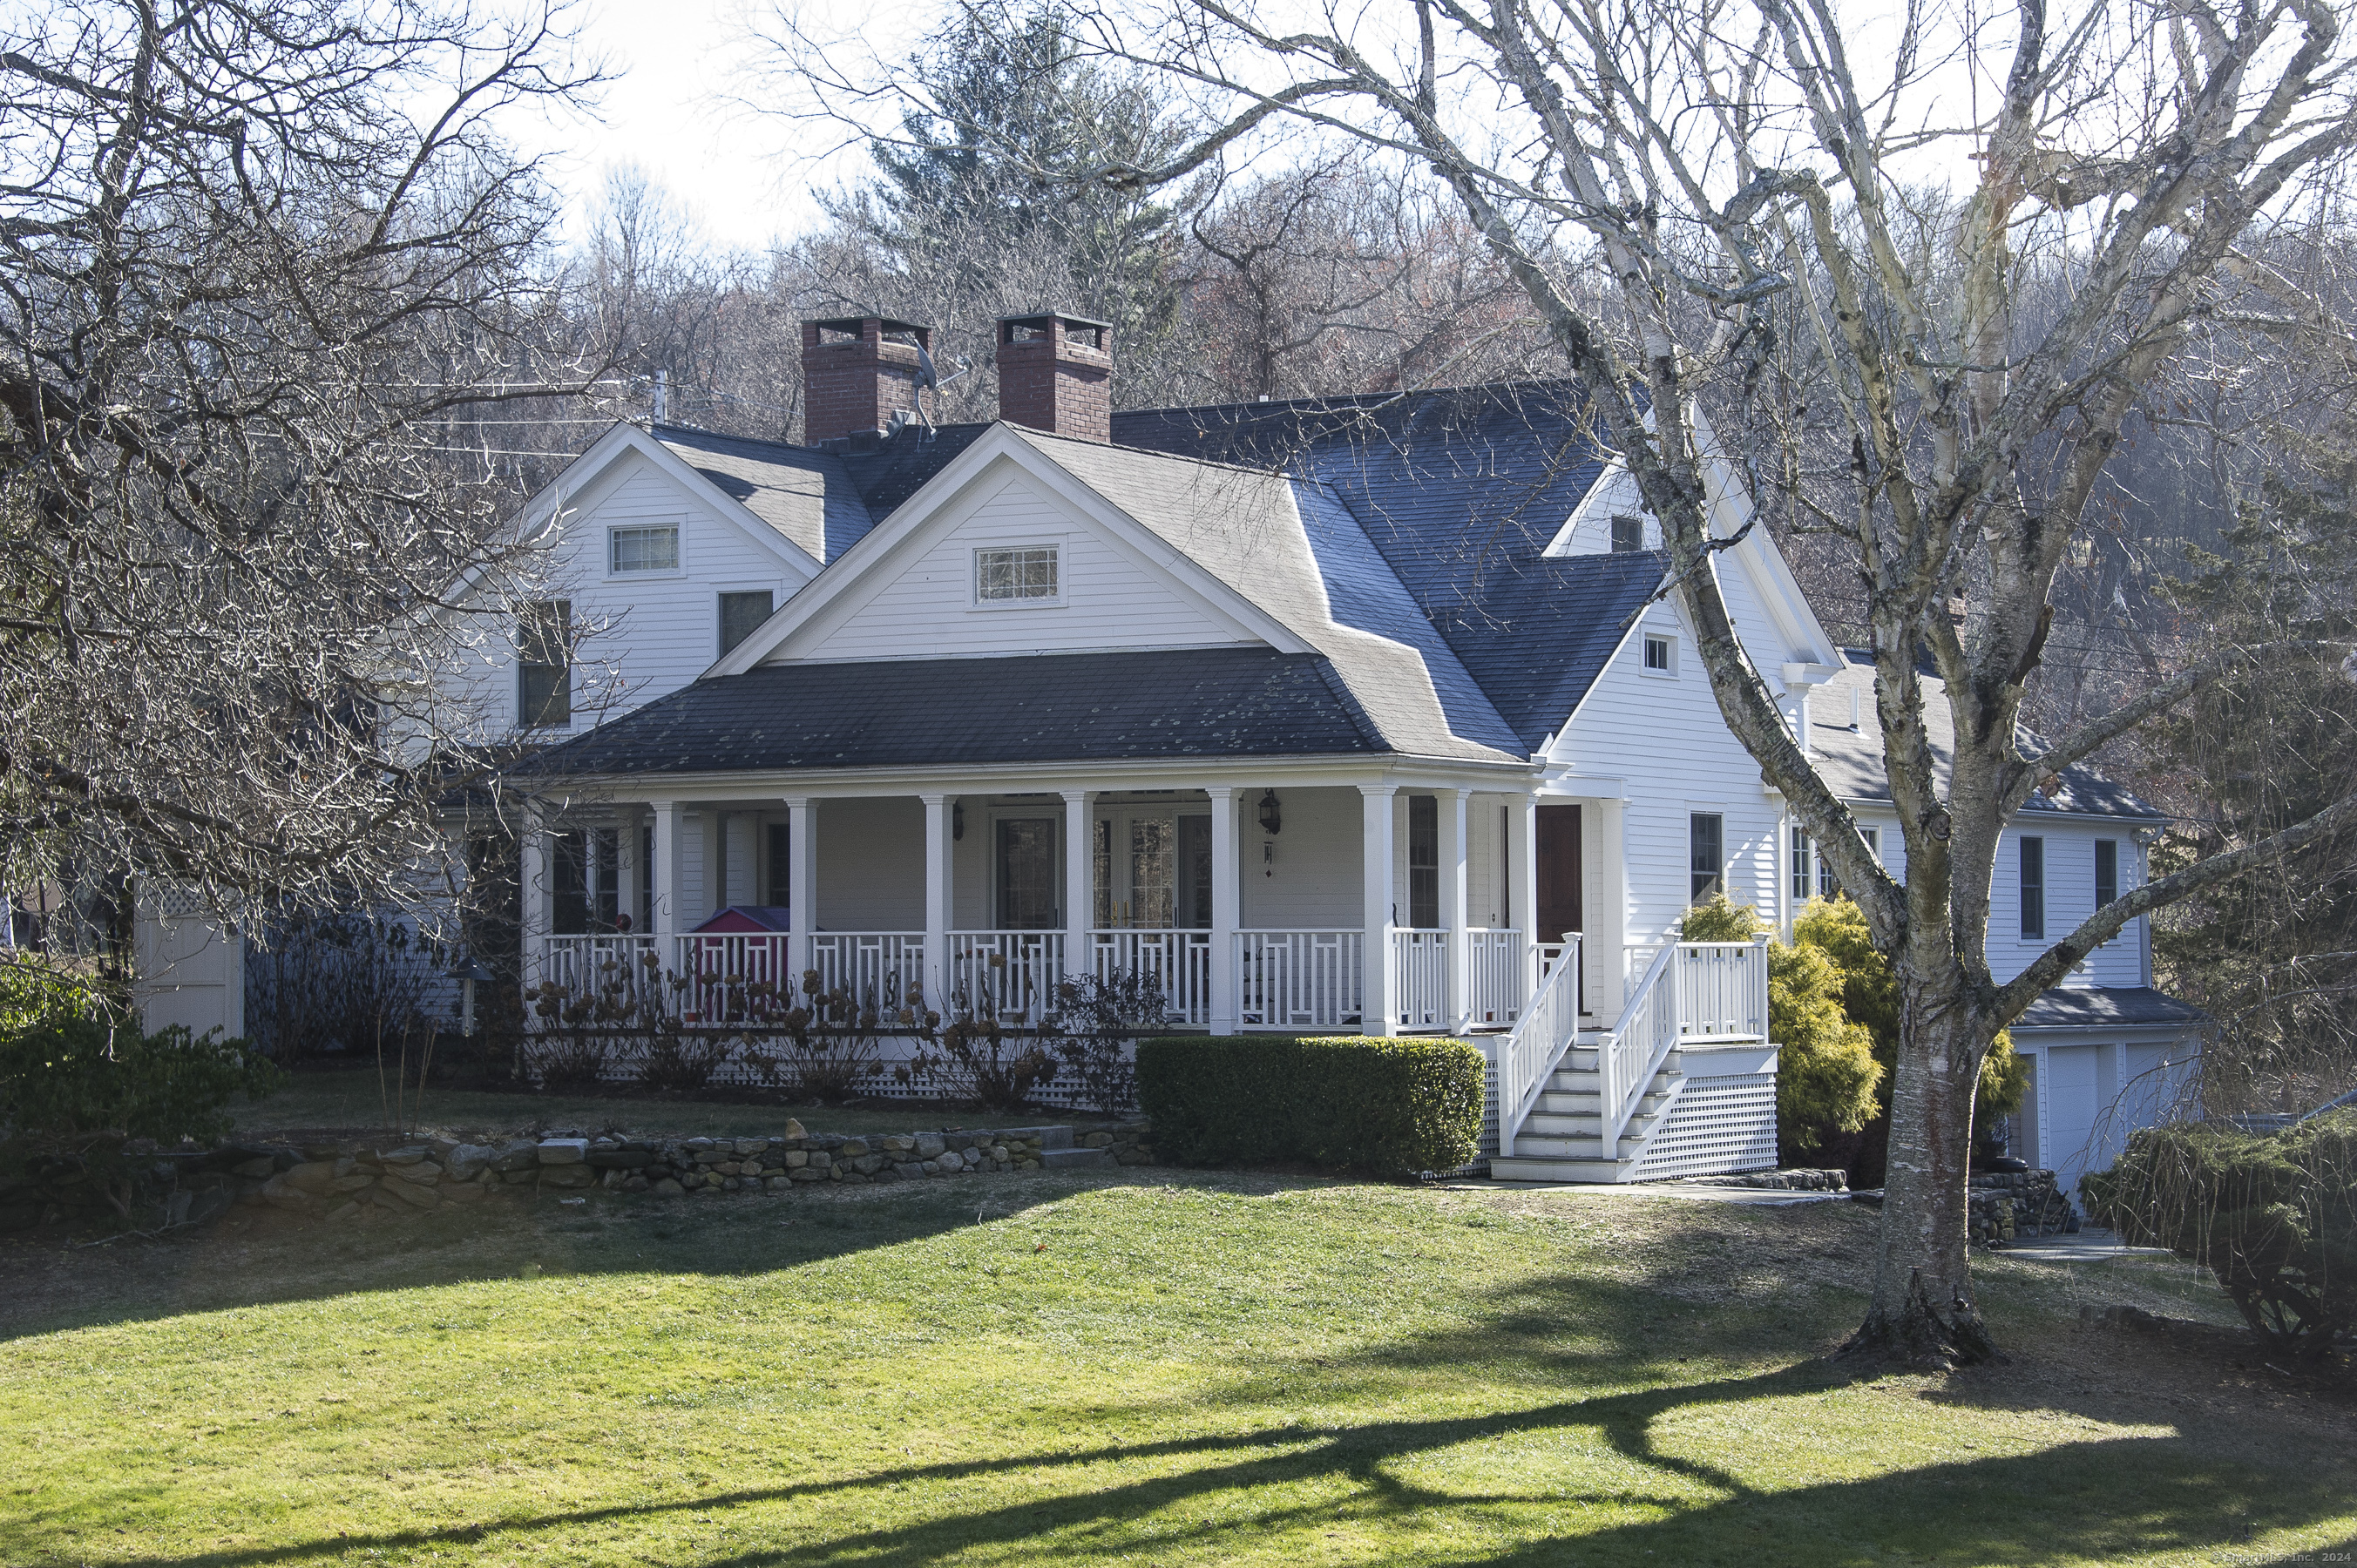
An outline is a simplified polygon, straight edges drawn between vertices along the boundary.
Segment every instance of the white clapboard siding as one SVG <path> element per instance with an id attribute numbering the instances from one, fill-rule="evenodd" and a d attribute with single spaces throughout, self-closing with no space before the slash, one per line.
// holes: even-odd
<path id="1" fill-rule="evenodd" d="M 554 542 L 529 593 L 537 597 L 569 600 L 577 649 L 570 732 L 577 732 L 685 686 L 712 664 L 719 655 L 718 596 L 722 592 L 768 591 L 780 606 L 802 579 L 796 567 L 748 531 L 767 524 L 723 518 L 701 497 L 639 454 L 623 453 L 558 525 Z M 484 734 L 511 731 L 519 718 L 518 671 L 512 628 L 486 627 L 454 678 L 480 714 Z M 612 528 L 671 524 L 680 529 L 680 566 L 677 572 L 610 574 L 609 537 Z"/>
<path id="2" fill-rule="evenodd" d="M 1176 586 L 1167 575 L 1143 566 L 1092 525 L 1061 510 L 1030 487 L 1015 480 L 969 510 L 952 509 L 934 522 L 898 572 L 865 591 L 851 591 L 796 632 L 772 657 L 772 661 L 937 658 L 1119 649 L 1231 645 L 1254 640 Z M 974 552 L 981 547 L 1049 544 L 1059 547 L 1060 604 L 1044 607 L 977 606 L 974 595 Z"/>
<path id="3" fill-rule="evenodd" d="M 1625 778 L 1626 941 L 1649 946 L 1671 939 L 1689 903 L 1689 817 L 1694 812 L 1714 812 L 1722 816 L 1727 892 L 1737 901 L 1768 912 L 1776 908 L 1778 805 L 1760 787 L 1759 767 L 1726 727 L 1693 649 L 1693 640 L 1673 606 L 1663 603 L 1646 611 L 1639 630 L 1672 634 L 1678 641 L 1675 675 L 1664 677 L 1642 670 L 1642 636 L 1632 632 L 1600 676 L 1576 718 L 1555 743 L 1554 757 L 1585 773 Z M 1601 843 L 1584 831 L 1583 859 L 1602 865 Z"/>

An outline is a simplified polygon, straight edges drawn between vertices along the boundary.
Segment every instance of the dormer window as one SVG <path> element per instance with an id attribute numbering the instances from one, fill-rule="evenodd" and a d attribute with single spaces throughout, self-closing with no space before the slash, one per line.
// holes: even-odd
<path id="1" fill-rule="evenodd" d="M 1056 545 L 1033 546 L 985 548 L 975 551 L 975 599 L 985 605 L 1049 605 L 1060 601 L 1060 550 Z"/>
<path id="2" fill-rule="evenodd" d="M 676 524 L 622 527 L 609 530 L 609 571 L 614 575 L 676 571 L 679 567 L 679 531 Z"/>
<path id="3" fill-rule="evenodd" d="M 1618 514 L 1610 518 L 1610 548 L 1613 553 L 1631 553 L 1644 549 L 1642 519 L 1639 516 Z"/>

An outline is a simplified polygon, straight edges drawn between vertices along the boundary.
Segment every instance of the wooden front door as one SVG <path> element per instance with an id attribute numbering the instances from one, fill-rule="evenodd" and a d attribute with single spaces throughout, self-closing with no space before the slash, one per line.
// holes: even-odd
<path id="1" fill-rule="evenodd" d="M 1536 813 L 1536 928 L 1533 939 L 1543 943 L 1559 942 L 1566 932 L 1584 930 L 1582 901 L 1580 807 L 1574 805 L 1539 805 Z"/>

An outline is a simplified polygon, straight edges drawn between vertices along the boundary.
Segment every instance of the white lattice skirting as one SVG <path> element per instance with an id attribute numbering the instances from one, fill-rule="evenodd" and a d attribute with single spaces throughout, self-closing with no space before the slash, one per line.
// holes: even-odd
<path id="1" fill-rule="evenodd" d="M 1637 1164 L 1634 1176 L 1640 1181 L 1774 1169 L 1778 1164 L 1776 1077 L 1771 1069 L 1721 1076 L 1689 1076 L 1663 1124 Z"/>

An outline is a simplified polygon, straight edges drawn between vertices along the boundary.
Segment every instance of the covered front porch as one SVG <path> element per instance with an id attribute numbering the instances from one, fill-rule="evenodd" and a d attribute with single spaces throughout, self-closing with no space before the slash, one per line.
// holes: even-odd
<path id="1" fill-rule="evenodd" d="M 836 783 L 793 792 L 547 802 L 524 826 L 525 983 L 571 991 L 659 982 L 662 1004 L 694 1022 L 726 1023 L 747 985 L 793 991 L 811 971 L 822 988 L 953 1014 L 988 1013 L 1009 1024 L 1039 1024 L 1067 976 L 1135 973 L 1160 987 L 1168 1026 L 1220 1033 L 1244 1031 L 1474 1032 L 1512 1030 L 1545 975 L 1579 944 L 1576 933 L 1533 940 L 1534 796 L 1458 782 L 1273 774 L 1247 781 L 1056 781 L 1049 789 L 956 779 L 897 794 Z"/>

